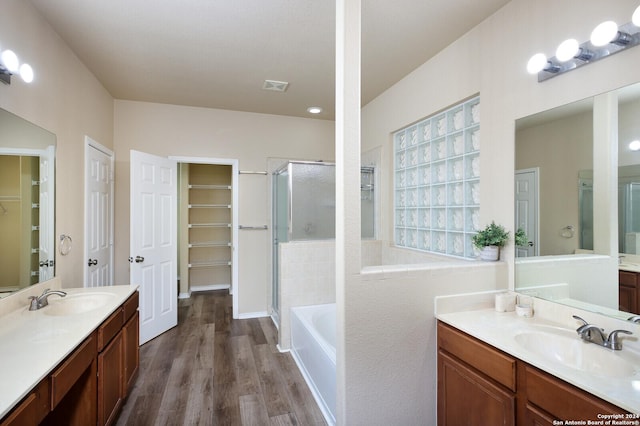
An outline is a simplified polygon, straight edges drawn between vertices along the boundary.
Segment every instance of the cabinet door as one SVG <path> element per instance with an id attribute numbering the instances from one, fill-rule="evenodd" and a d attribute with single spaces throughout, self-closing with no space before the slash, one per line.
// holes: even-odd
<path id="1" fill-rule="evenodd" d="M 636 287 L 629 287 L 620 283 L 619 290 L 619 310 L 626 312 L 637 314 L 637 301 L 638 293 Z"/>
<path id="2" fill-rule="evenodd" d="M 132 318 L 127 322 L 123 328 L 124 360 L 124 369 L 123 392 L 122 390 L 123 398 L 127 396 L 129 390 L 133 384 L 139 367 L 139 313 L 136 311 Z"/>
<path id="3" fill-rule="evenodd" d="M 455 425 L 481 426 L 486 425 L 515 425 L 515 395 L 506 391 L 470 368 L 449 356 L 444 351 L 439 351 L 438 358 L 438 426 Z"/>
<path id="4" fill-rule="evenodd" d="M 525 426 L 553 426 L 556 419 L 544 411 L 532 405 L 528 404 L 527 403 L 525 411 Z"/>
<path id="5" fill-rule="evenodd" d="M 619 310 L 631 313 L 638 314 L 638 293 L 637 278 L 638 274 L 634 272 L 623 271 L 619 271 Z"/>
<path id="6" fill-rule="evenodd" d="M 100 426 L 114 423 L 115 419 L 123 400 L 123 373 L 124 367 L 123 344 L 123 334 L 119 333 L 113 339 L 109 345 L 98 356 L 98 424 Z"/>

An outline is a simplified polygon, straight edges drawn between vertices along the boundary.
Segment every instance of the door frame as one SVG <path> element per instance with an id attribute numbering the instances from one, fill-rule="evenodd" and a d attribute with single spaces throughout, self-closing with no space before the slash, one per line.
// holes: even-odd
<path id="1" fill-rule="evenodd" d="M 534 242 L 534 251 L 533 256 L 540 256 L 540 228 L 539 224 L 540 216 L 540 172 L 539 167 L 534 167 L 532 168 L 528 168 L 515 170 L 514 177 L 519 174 L 532 173 L 534 177 L 535 185 L 535 217 L 533 218 L 534 222 L 535 229 Z"/>
<path id="2" fill-rule="evenodd" d="M 238 228 L 238 206 L 239 190 L 238 186 L 239 164 L 239 160 L 233 159 L 206 157 L 170 156 L 168 158 L 179 163 L 206 164 L 215 165 L 226 165 L 231 166 L 232 181 L 231 186 L 231 194 L 232 198 L 231 209 L 231 241 L 232 247 L 231 269 L 232 267 L 230 292 L 232 296 L 232 315 L 234 319 L 239 319 L 239 308 L 238 295 L 239 291 L 238 274 Z"/>
<path id="3" fill-rule="evenodd" d="M 114 180 L 114 176 L 115 153 L 111 150 L 86 135 L 85 134 L 84 149 L 84 227 L 83 255 L 84 259 L 83 264 L 84 287 L 87 285 L 88 271 L 89 267 L 86 261 L 88 258 L 88 245 L 87 236 L 89 231 L 87 216 L 89 212 L 89 202 L 87 194 L 87 183 L 89 176 L 89 149 L 95 149 L 110 157 L 109 173 L 110 187 L 109 196 L 111 200 L 109 210 L 109 243 L 110 247 L 109 254 L 110 258 L 109 269 L 109 277 L 112 279 L 110 285 L 113 285 L 114 273 L 114 215 L 115 211 L 114 206 L 114 188 L 115 184 Z"/>

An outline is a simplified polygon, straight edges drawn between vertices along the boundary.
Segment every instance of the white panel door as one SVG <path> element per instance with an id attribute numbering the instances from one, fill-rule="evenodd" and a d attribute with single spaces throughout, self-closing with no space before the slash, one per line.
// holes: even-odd
<path id="1" fill-rule="evenodd" d="M 177 162 L 165 158 L 131 150 L 130 250 L 131 262 L 130 274 L 131 284 L 139 284 L 140 302 L 140 345 L 177 325 Z"/>
<path id="2" fill-rule="evenodd" d="M 515 177 L 515 218 L 516 228 L 522 228 L 525 232 L 529 240 L 529 245 L 526 247 L 516 247 L 516 257 L 527 257 L 539 255 L 538 234 L 538 169 L 516 170 Z"/>
<path id="3" fill-rule="evenodd" d="M 113 153 L 86 136 L 85 150 L 85 287 L 97 287 L 113 285 L 113 169 Z"/>
<path id="4" fill-rule="evenodd" d="M 55 204 L 54 206 L 55 194 L 55 183 L 54 178 L 55 174 L 54 170 L 55 166 L 55 146 L 49 146 L 40 157 L 39 197 L 39 280 L 40 282 L 54 278 L 55 239 L 54 230 Z"/>

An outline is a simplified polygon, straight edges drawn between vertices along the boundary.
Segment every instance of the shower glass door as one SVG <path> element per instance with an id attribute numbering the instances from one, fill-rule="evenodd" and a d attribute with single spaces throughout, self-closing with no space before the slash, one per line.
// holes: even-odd
<path id="1" fill-rule="evenodd" d="M 289 242 L 289 236 L 289 167 L 287 166 L 274 173 L 272 181 L 273 189 L 273 212 L 272 216 L 273 244 L 273 263 L 272 270 L 273 274 L 272 281 L 272 304 L 273 314 L 278 320 L 279 314 L 279 253 L 278 244 L 281 242 Z"/>

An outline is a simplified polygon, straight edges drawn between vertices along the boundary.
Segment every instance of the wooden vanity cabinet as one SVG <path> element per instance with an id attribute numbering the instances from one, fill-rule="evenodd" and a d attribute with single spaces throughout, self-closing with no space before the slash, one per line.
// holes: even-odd
<path id="1" fill-rule="evenodd" d="M 18 426 L 39 424 L 50 411 L 50 405 L 49 380 L 44 380 L 21 401 L 9 414 L 1 423 L 1 426 Z"/>
<path id="2" fill-rule="evenodd" d="M 126 396 L 135 379 L 139 365 L 139 316 L 138 311 L 139 295 L 136 291 L 61 363 L 0 421 L 0 426 L 48 425 L 57 426 L 62 425 L 69 426 L 106 425 L 114 423 Z"/>
<path id="3" fill-rule="evenodd" d="M 640 310 L 638 309 L 640 306 L 640 292 L 638 288 L 639 281 L 638 277 L 638 273 L 634 272 L 619 270 L 619 310 L 635 314 L 640 314 Z"/>
<path id="4" fill-rule="evenodd" d="M 446 324 L 438 322 L 438 425 L 486 425 L 490 424 L 540 426 L 553 425 L 555 421 L 574 420 L 600 420 L 597 414 L 627 414 L 624 410 L 540 370 Z"/>
<path id="5" fill-rule="evenodd" d="M 437 404 L 438 426 L 463 424 L 478 425 L 515 425 L 516 389 L 516 360 L 509 356 L 445 324 L 438 322 L 438 400 Z"/>
<path id="6" fill-rule="evenodd" d="M 97 394 L 98 425 L 109 425 L 114 423 L 137 371 L 139 359 L 138 354 L 139 347 L 138 330 L 138 293 L 136 292 L 98 328 L 98 371 Z"/>
<path id="7" fill-rule="evenodd" d="M 553 376 L 523 362 L 520 363 L 518 373 L 518 386 L 524 390 L 520 403 L 528 408 L 524 412 L 523 423 L 527 425 L 552 425 L 554 420 L 602 420 L 597 415 L 606 414 L 626 414 L 624 410 L 592 395 Z"/>

